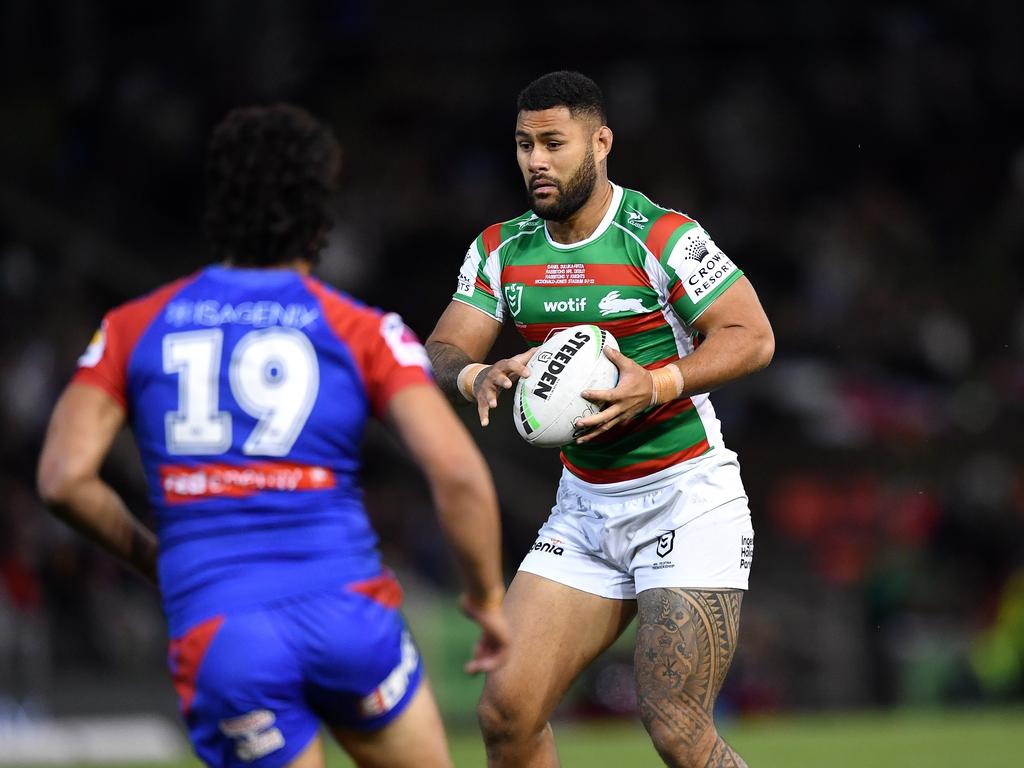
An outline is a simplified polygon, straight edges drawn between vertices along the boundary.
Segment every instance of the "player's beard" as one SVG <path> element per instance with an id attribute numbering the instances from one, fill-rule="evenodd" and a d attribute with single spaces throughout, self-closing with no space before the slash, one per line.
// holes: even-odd
<path id="1" fill-rule="evenodd" d="M 592 147 L 588 147 L 587 152 L 576 171 L 564 185 L 558 181 L 550 180 L 559 191 L 554 201 L 539 201 L 528 188 L 530 207 L 537 216 L 545 220 L 562 222 L 566 220 L 579 211 L 592 195 L 597 181 L 597 171 Z"/>

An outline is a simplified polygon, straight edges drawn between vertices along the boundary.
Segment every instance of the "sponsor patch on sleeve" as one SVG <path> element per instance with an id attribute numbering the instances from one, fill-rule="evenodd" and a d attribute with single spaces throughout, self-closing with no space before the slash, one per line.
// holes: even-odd
<path id="1" fill-rule="evenodd" d="M 406 325 L 399 314 L 389 312 L 382 317 L 380 327 L 380 333 L 388 345 L 397 362 L 402 366 L 418 366 L 431 373 L 431 366 L 428 355 L 414 333 Z"/>
<path id="2" fill-rule="evenodd" d="M 693 227 L 682 236 L 674 248 L 668 260 L 669 265 L 675 270 L 689 299 L 696 305 L 713 293 L 716 287 L 726 280 L 736 269 L 732 261 L 714 242 L 702 227 Z"/>
<path id="3" fill-rule="evenodd" d="M 106 321 L 104 320 L 99 329 L 96 330 L 88 346 L 77 362 L 79 367 L 88 368 L 93 368 L 99 363 L 103 356 L 106 344 Z"/>
<path id="4" fill-rule="evenodd" d="M 473 296 L 475 289 L 475 283 L 480 259 L 474 242 L 468 249 L 459 273 L 456 293 L 462 295 L 469 297 Z"/>

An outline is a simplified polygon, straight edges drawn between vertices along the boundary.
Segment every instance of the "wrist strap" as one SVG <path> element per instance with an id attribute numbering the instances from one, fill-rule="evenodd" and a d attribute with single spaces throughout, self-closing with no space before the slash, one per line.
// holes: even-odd
<path id="1" fill-rule="evenodd" d="M 473 389 L 475 381 L 480 371 L 489 366 L 482 363 L 470 363 L 463 368 L 459 373 L 457 379 L 457 388 L 464 398 L 469 401 L 475 401 L 476 399 Z"/>
<path id="2" fill-rule="evenodd" d="M 661 404 L 678 398 L 684 389 L 684 378 L 678 367 L 671 363 L 663 367 L 650 371 L 652 378 L 652 395 L 649 407 Z"/>

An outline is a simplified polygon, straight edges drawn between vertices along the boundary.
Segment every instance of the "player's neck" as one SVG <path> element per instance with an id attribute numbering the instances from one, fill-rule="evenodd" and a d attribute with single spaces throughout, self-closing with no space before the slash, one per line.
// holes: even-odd
<path id="1" fill-rule="evenodd" d="M 312 262 L 304 258 L 298 258 L 291 261 L 260 266 L 256 266 L 243 264 L 239 265 L 229 260 L 223 261 L 223 266 L 228 267 L 238 267 L 252 269 L 293 270 L 304 276 L 310 276 L 312 269 Z"/>
<path id="2" fill-rule="evenodd" d="M 595 185 L 594 192 L 584 205 L 574 214 L 564 221 L 558 221 L 550 220 L 546 222 L 547 229 L 551 239 L 560 244 L 569 245 L 585 240 L 593 234 L 605 216 L 614 194 L 613 185 L 606 179 L 601 179 Z"/>

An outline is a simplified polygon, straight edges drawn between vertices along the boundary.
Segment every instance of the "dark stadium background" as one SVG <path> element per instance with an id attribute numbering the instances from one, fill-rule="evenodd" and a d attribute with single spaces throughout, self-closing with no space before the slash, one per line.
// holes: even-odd
<path id="1" fill-rule="evenodd" d="M 406 5 L 345 0 L 312 2 L 108 3 L 5 0 L 0 4 L 0 446 L 0 723 L 139 710 L 174 715 L 174 701 L 164 669 L 164 629 L 155 593 L 46 514 L 34 491 L 34 467 L 49 411 L 106 308 L 206 263 L 199 225 L 205 136 L 230 107 L 290 99 L 332 124 L 344 147 L 342 190 L 320 276 L 376 305 L 398 310 L 424 338 L 447 302 L 468 243 L 485 226 L 526 209 L 511 138 L 517 90 L 545 70 L 578 68 L 603 84 L 615 137 L 611 178 L 696 217 L 751 278 L 775 327 L 778 352 L 770 369 L 714 395 L 728 444 L 740 454 L 757 532 L 752 589 L 745 603 L 740 651 L 721 701 L 724 715 L 905 706 L 1004 705 L 1024 702 L 1024 24 L 1022 3 L 947 0 L 929 3 L 777 2 Z M 376 431 L 367 442 L 366 492 L 390 562 L 401 574 L 451 722 L 470 722 L 476 688 L 457 676 L 473 628 L 450 618 L 456 583 L 422 483 L 390 438 Z M 554 452 L 529 448 L 517 438 L 506 410 L 480 437 L 503 500 L 506 566 L 511 573 L 547 512 L 560 466 Z M 599 662 L 564 707 L 567 718 L 631 713 L 628 642 Z M 105 474 L 142 515 L 146 501 L 135 450 L 125 438 L 112 455 Z M 497 352 L 519 351 L 515 337 L 506 332 Z"/>

